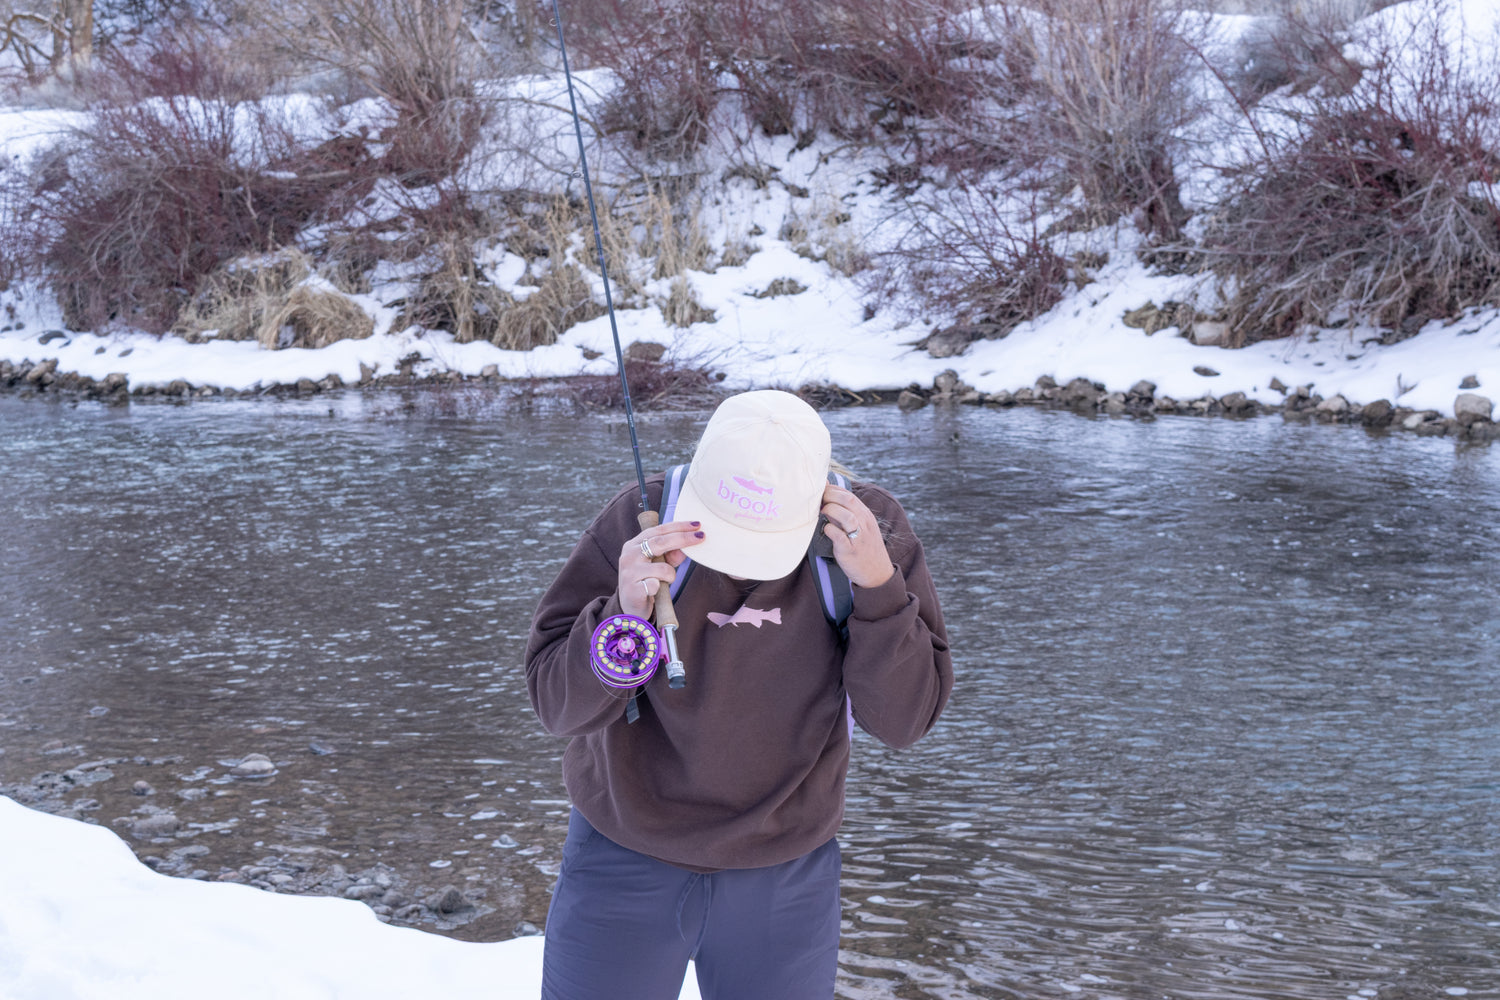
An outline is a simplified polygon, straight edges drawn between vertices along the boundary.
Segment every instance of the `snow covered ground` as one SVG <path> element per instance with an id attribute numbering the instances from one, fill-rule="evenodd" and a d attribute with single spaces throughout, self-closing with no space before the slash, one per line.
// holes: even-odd
<path id="1" fill-rule="evenodd" d="M 767 239 L 746 264 L 691 276 L 700 302 L 717 313 L 717 321 L 675 329 L 653 308 L 618 311 L 621 340 L 663 343 L 675 359 L 725 372 L 727 387 L 797 387 L 810 383 L 833 383 L 854 390 L 931 383 L 946 368 L 983 392 L 1021 389 L 1047 374 L 1062 384 L 1078 376 L 1104 384 L 1106 391 L 1127 391 L 1139 379 L 1151 380 L 1159 393 L 1185 400 L 1240 391 L 1261 403 L 1280 403 L 1271 379 L 1360 404 L 1377 400 L 1451 416 L 1462 380 L 1474 375 L 1483 394 L 1500 389 L 1500 310 L 1476 312 L 1455 322 L 1433 321 L 1419 335 L 1391 346 L 1380 345 L 1378 330 L 1350 328 L 1292 341 L 1266 341 L 1238 350 L 1196 345 L 1170 328 L 1150 335 L 1121 322 L 1127 310 L 1184 297 L 1188 278 L 1155 276 L 1127 255 L 1098 273 L 1097 280 L 1001 340 L 976 342 L 960 357 L 934 359 L 912 346 L 928 329 L 882 317 L 866 320 L 855 283 L 822 264 L 798 256 L 783 242 Z M 419 354 L 418 374 L 449 370 L 477 376 L 492 364 L 501 378 L 554 377 L 615 371 L 607 317 L 576 325 L 555 344 L 528 352 L 506 351 L 485 343 L 457 344 L 443 331 L 390 331 L 317 349 L 263 350 L 252 342 L 189 343 L 135 332 L 67 333 L 42 345 L 39 338 L 62 327 L 52 303 L 28 300 L 22 329 L 0 333 L 0 361 L 58 359 L 60 370 L 98 378 L 124 372 L 133 387 L 184 380 L 193 385 L 243 390 L 335 375 L 350 384 L 360 381 L 362 365 L 382 375 L 395 371 L 398 359 Z M 792 278 L 808 290 L 795 295 L 755 298 L 776 278 Z"/>
<path id="2" fill-rule="evenodd" d="M 873 189 L 860 164 L 825 158 L 817 146 L 799 151 L 784 136 L 760 152 L 784 180 L 805 184 L 807 197 L 792 197 L 789 184 L 755 187 L 731 181 L 705 224 L 716 247 L 754 233 L 755 251 L 743 265 L 687 274 L 696 299 L 716 317 L 684 329 L 671 326 L 655 306 L 617 311 L 622 342 L 643 341 L 665 344 L 673 360 L 724 371 L 729 389 L 831 382 L 852 390 L 927 385 L 946 368 L 982 392 L 1022 389 L 1046 374 L 1061 384 L 1080 376 L 1122 393 L 1143 378 L 1156 384 L 1157 392 L 1182 400 L 1240 392 L 1264 404 L 1281 402 L 1271 380 L 1361 404 L 1384 398 L 1395 405 L 1452 416 L 1461 381 L 1472 375 L 1484 395 L 1500 390 L 1500 310 L 1477 311 L 1456 321 L 1433 320 L 1415 338 L 1381 346 L 1377 330 L 1355 326 L 1234 350 L 1194 344 L 1173 328 L 1151 335 L 1125 325 L 1124 314 L 1146 304 L 1194 300 L 1194 277 L 1153 275 L 1132 254 L 1133 232 L 1094 234 L 1112 253 L 1091 284 L 1072 292 L 1051 311 L 999 340 L 976 342 L 960 357 L 935 359 L 913 347 L 943 318 L 901 319 L 900 310 L 883 308 L 869 319 L 859 284 L 774 236 L 789 219 L 813 220 L 833 207 L 848 215 L 857 241 L 877 241 L 885 194 Z M 446 333 L 395 328 L 396 310 L 382 304 L 400 298 L 404 288 L 379 286 L 358 300 L 375 318 L 375 336 L 318 349 L 263 350 L 251 342 L 189 343 L 123 330 L 100 333 L 65 331 L 57 308 L 45 292 L 16 290 L 3 297 L 16 313 L 0 319 L 0 361 L 57 359 L 59 370 L 97 378 L 123 373 L 132 388 L 183 380 L 196 387 L 244 390 L 336 375 L 347 384 L 360 381 L 362 369 L 390 375 L 400 359 L 420 356 L 416 375 L 447 371 L 512 378 L 604 374 L 614 370 L 607 318 L 575 325 L 556 344 L 527 352 L 505 351 L 485 343 L 456 344 Z M 77 111 L 0 110 L 0 147 L 6 163 L 19 164 L 69 126 Z M 528 126 L 561 169 L 572 167 L 571 120 L 537 108 L 561 106 L 560 80 L 536 77 L 510 86 L 537 100 L 525 106 L 538 118 Z M 1488 0 L 1468 0 L 1449 8 L 1459 38 L 1490 38 L 1496 11 Z M 525 263 L 502 255 L 487 267 L 491 279 L 520 298 L 532 288 L 518 285 Z M 791 279 L 807 290 L 791 295 L 763 296 L 776 279 Z M 643 282 L 648 300 L 665 300 L 668 281 Z M 609 174 L 609 158 L 594 151 L 590 166 L 600 177 Z M 1227 37 L 1244 30 L 1249 18 L 1227 18 L 1222 27 Z M 1376 18 L 1399 18 L 1413 5 L 1400 4 Z"/>
<path id="3" fill-rule="evenodd" d="M 535 1000 L 540 990 L 542 937 L 525 937 L 494 944 L 467 943 L 412 929 L 385 926 L 364 903 L 343 899 L 278 895 L 246 886 L 176 879 L 155 873 L 137 861 L 130 848 L 106 828 L 35 812 L 0 796 L 0 998 L 7 1000 L 372 1000 L 437 996 L 453 1000 Z M 700 996 L 690 969 L 681 997 Z"/>

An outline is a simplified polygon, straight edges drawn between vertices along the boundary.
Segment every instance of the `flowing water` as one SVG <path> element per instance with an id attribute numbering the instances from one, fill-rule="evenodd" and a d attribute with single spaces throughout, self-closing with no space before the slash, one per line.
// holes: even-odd
<path id="1" fill-rule="evenodd" d="M 839 457 L 901 496 L 928 548 L 954 645 L 958 689 L 934 734 L 905 753 L 857 740 L 846 826 L 841 997 L 1402 998 L 1500 994 L 1500 451 L 1356 429 L 1199 419 L 1113 420 L 1056 412 L 878 408 L 827 413 Z M 414 882 L 485 890 L 485 915 L 452 931 L 470 939 L 508 938 L 522 921 L 542 924 L 568 809 L 558 773 L 562 742 L 542 734 L 529 709 L 519 659 L 536 597 L 604 497 L 632 477 L 628 437 L 618 420 L 555 407 L 457 406 L 350 395 L 339 400 L 136 405 L 118 410 L 1 398 L 0 785 L 106 758 L 113 778 L 81 790 L 100 804 L 92 817 L 131 836 L 126 816 L 170 804 L 184 825 L 172 839 L 132 837 L 142 857 L 191 841 L 208 878 L 269 853 L 355 869 L 380 862 Z M 645 418 L 640 432 L 648 468 L 686 459 L 704 415 Z M 278 770 L 262 782 L 230 778 L 228 768 L 251 751 L 270 755 Z M 155 808 L 129 790 L 140 779 L 158 789 Z"/>

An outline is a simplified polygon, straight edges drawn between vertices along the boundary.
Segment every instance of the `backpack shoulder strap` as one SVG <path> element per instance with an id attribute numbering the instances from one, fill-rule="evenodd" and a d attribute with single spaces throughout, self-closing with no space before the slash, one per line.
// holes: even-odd
<path id="1" fill-rule="evenodd" d="M 670 467 L 666 472 L 659 510 L 660 523 L 666 523 L 672 521 L 689 468 L 688 463 Z M 670 596 L 675 600 L 691 575 L 695 564 L 689 556 L 678 568 L 676 576 L 669 589 Z"/>
<path id="2" fill-rule="evenodd" d="M 815 535 L 808 554 L 808 559 L 825 617 L 838 632 L 842 641 L 847 641 L 848 635 L 847 620 L 852 612 L 853 600 L 852 586 L 847 576 L 839 566 L 833 555 L 831 542 L 822 534 L 821 527 Z M 838 473 L 830 471 L 828 475 L 829 482 L 843 488 L 848 488 L 847 478 Z"/>

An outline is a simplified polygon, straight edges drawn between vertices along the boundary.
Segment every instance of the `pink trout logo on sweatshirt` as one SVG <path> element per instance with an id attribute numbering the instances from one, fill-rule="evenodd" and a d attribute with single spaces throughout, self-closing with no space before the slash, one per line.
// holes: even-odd
<path id="1" fill-rule="evenodd" d="M 707 614 L 708 619 L 720 628 L 729 625 L 749 624 L 758 629 L 766 622 L 781 625 L 781 608 L 774 608 L 767 610 L 755 609 L 745 605 L 731 615 L 713 612 Z"/>
<path id="2" fill-rule="evenodd" d="M 718 482 L 717 495 L 731 510 L 733 518 L 760 521 L 773 520 L 781 517 L 781 507 L 774 501 L 775 488 L 758 485 L 752 478 L 731 476 L 733 486 L 722 479 Z"/>

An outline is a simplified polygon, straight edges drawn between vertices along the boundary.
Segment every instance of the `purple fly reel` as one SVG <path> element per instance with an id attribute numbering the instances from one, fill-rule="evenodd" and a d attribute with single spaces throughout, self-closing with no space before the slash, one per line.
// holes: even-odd
<path id="1" fill-rule="evenodd" d="M 593 633 L 590 660 L 594 672 L 605 685 L 618 689 L 632 689 L 644 685 L 654 674 L 662 658 L 662 643 L 659 635 L 650 623 L 633 615 L 619 614 L 604 620 Z"/>

